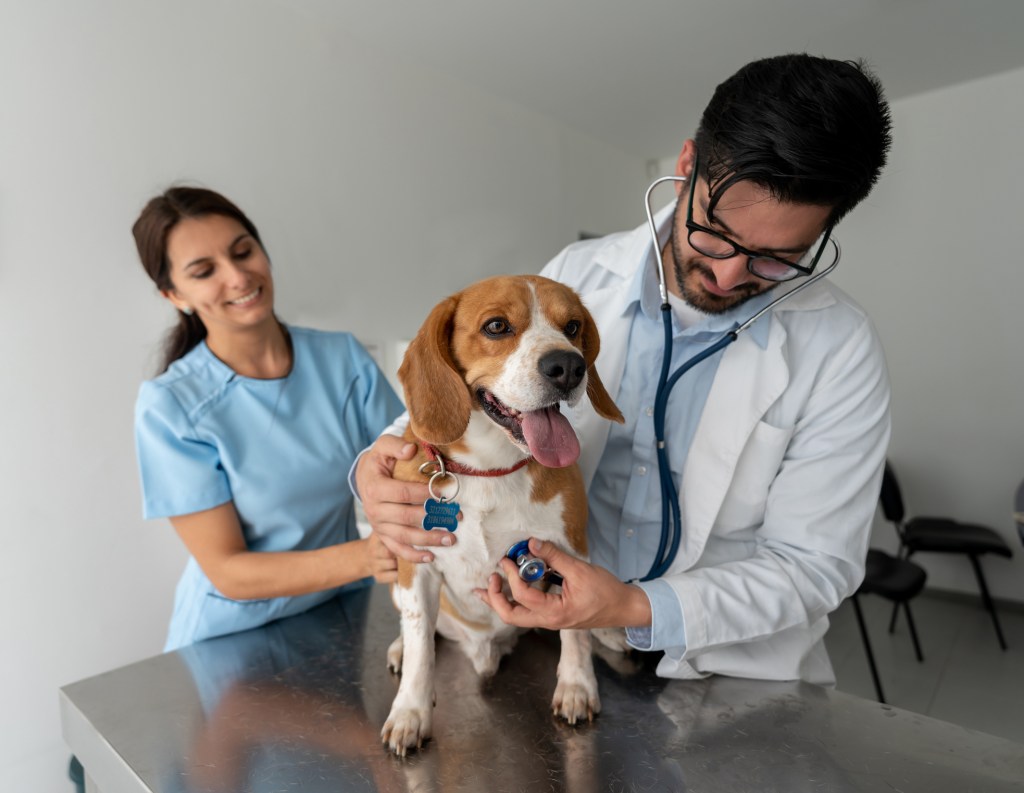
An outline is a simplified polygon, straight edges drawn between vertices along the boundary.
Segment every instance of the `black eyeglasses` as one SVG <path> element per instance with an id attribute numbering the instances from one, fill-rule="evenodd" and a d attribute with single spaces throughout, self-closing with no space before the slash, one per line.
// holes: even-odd
<path id="1" fill-rule="evenodd" d="M 762 279 L 777 282 L 787 281 L 799 276 L 812 274 L 830 239 L 832 228 L 831 224 L 825 229 L 820 238 L 820 243 L 810 249 L 795 262 L 767 254 L 746 249 L 727 237 L 718 232 L 695 223 L 692 215 L 697 169 L 697 165 L 695 161 L 691 180 L 686 225 L 688 232 L 687 238 L 690 246 L 699 253 L 714 259 L 729 259 L 740 253 L 747 255 L 747 268 L 750 273 Z M 835 245 L 836 251 L 838 259 L 838 245 Z"/>

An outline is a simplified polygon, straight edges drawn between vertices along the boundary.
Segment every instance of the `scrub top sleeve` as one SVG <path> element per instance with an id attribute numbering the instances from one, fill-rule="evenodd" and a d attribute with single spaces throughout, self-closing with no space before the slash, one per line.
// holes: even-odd
<path id="1" fill-rule="evenodd" d="M 232 492 L 215 446 L 199 439 L 189 418 L 173 393 L 167 387 L 147 381 L 140 389 L 136 405 L 135 426 L 136 450 L 143 496 L 143 514 L 146 519 L 187 514 L 209 509 L 232 500 Z"/>
<path id="2" fill-rule="evenodd" d="M 366 448 L 404 411 L 404 407 L 388 381 L 370 355 L 354 337 L 350 337 L 352 358 L 359 373 L 359 402 L 362 408 L 361 423 L 364 433 L 360 443 L 353 444 L 358 448 Z"/>

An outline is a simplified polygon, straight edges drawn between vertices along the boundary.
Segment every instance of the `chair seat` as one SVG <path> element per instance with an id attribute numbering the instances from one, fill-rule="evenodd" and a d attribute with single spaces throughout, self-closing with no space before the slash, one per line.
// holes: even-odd
<path id="1" fill-rule="evenodd" d="M 924 586 L 927 575 L 923 568 L 911 561 L 897 558 L 881 550 L 869 549 L 866 560 L 865 578 L 858 591 L 860 593 L 876 594 L 894 602 L 902 603 L 916 596 Z"/>
<path id="2" fill-rule="evenodd" d="M 1001 535 L 989 528 L 979 525 L 962 523 L 949 519 L 933 517 L 915 517 L 904 525 L 904 536 L 905 544 L 911 552 L 923 551 L 977 554 L 993 553 L 1008 558 L 1013 556 L 1012 551 Z"/>

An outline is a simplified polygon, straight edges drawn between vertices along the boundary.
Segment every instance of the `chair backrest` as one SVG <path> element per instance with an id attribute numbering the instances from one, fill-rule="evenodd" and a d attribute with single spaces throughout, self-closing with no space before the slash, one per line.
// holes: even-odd
<path id="1" fill-rule="evenodd" d="M 1015 501 L 1015 519 L 1017 528 L 1022 544 L 1024 544 L 1024 480 L 1022 480 L 1016 492 Z"/>
<path id="2" fill-rule="evenodd" d="M 884 517 L 895 525 L 898 533 L 902 532 L 902 526 L 905 515 L 905 509 L 899 485 L 892 467 L 887 459 L 884 469 L 880 494 L 880 501 Z"/>

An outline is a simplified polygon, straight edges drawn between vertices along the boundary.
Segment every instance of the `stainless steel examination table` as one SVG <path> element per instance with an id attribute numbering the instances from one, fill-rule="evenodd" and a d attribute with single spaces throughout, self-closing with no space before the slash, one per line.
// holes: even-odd
<path id="1" fill-rule="evenodd" d="M 715 677 L 700 681 L 667 681 L 654 676 L 655 657 L 595 656 L 603 711 L 593 723 L 570 728 L 549 712 L 557 661 L 557 634 L 525 634 L 492 681 L 481 684 L 457 647 L 439 639 L 434 739 L 404 760 L 389 755 L 378 737 L 398 684 L 385 665 L 385 649 L 398 633 L 398 619 L 383 586 L 339 597 L 306 614 L 160 656 L 66 686 L 60 692 L 64 737 L 86 769 L 88 789 L 105 793 L 156 791 L 258 793 L 305 791 L 469 791 L 686 791 L 690 793 L 881 791 L 983 793 L 1024 790 L 1024 745 L 809 684 L 764 682 Z"/>

